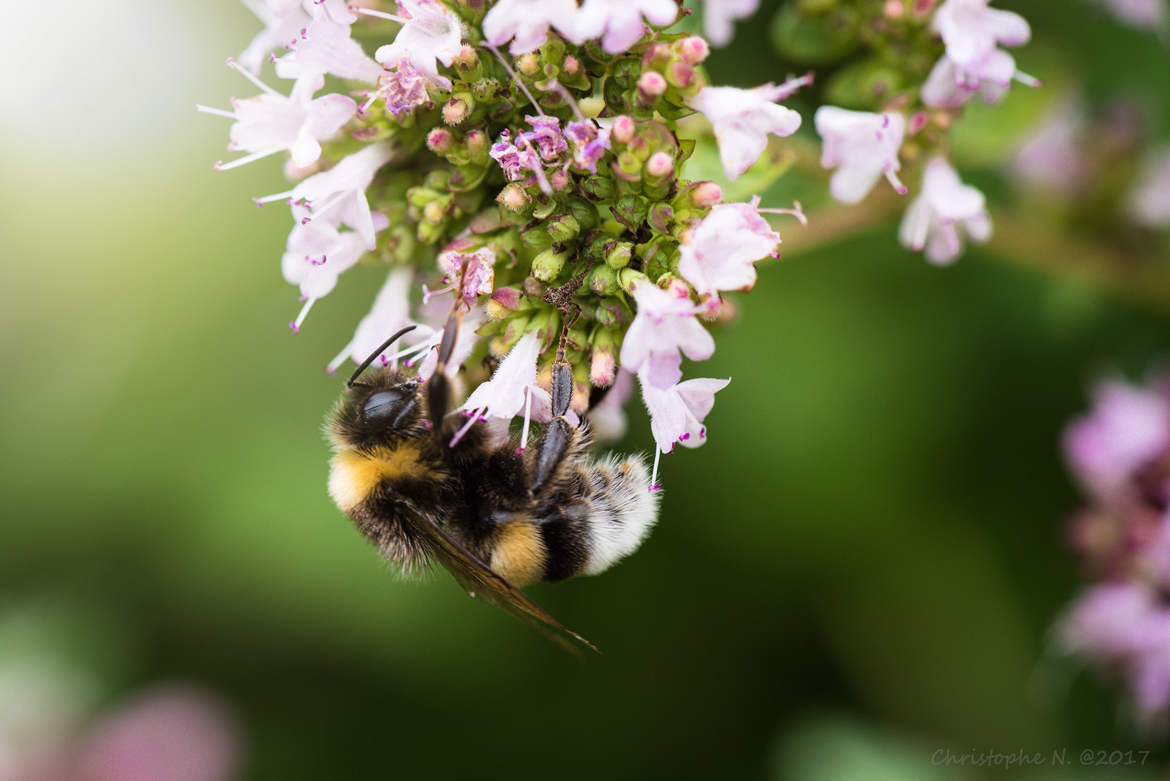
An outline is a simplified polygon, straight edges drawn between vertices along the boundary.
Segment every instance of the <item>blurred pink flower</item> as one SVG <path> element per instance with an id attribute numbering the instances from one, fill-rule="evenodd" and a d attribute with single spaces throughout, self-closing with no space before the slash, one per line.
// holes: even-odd
<path id="1" fill-rule="evenodd" d="M 733 34 L 733 21 L 746 18 L 754 14 L 758 7 L 759 0 L 703 0 L 703 20 L 705 37 L 712 45 L 720 47 L 727 45 L 731 41 Z"/>
<path id="2" fill-rule="evenodd" d="M 1070 194 L 1082 185 L 1087 175 L 1085 155 L 1079 145 L 1083 122 L 1083 113 L 1076 100 L 1066 100 L 1059 105 L 1039 126 L 1028 135 L 1015 154 L 1010 164 L 1010 170 L 1016 179 L 1027 185 L 1055 193 Z"/>
<path id="3" fill-rule="evenodd" d="M 659 388 L 669 388 L 681 379 L 681 352 L 693 360 L 705 360 L 714 353 L 714 340 L 694 316 L 701 310 L 689 298 L 679 297 L 648 282 L 641 282 L 632 292 L 637 305 L 636 316 L 623 341 L 620 353 L 620 364 L 628 371 L 638 373 Z"/>
<path id="4" fill-rule="evenodd" d="M 921 193 L 909 206 L 901 223 L 899 237 L 902 244 L 915 251 L 924 251 L 928 260 L 938 265 L 952 263 L 962 252 L 964 234 L 974 241 L 982 242 L 991 236 L 991 223 L 985 208 L 985 199 L 982 193 L 974 187 L 963 185 L 954 169 L 943 157 L 935 157 L 926 166 Z"/>
<path id="5" fill-rule="evenodd" d="M 1100 4 L 1119 20 L 1135 27 L 1159 30 L 1164 29 L 1166 17 L 1166 0 L 1097 0 Z"/>
<path id="6" fill-rule="evenodd" d="M 1088 414 L 1074 420 L 1065 430 L 1064 451 L 1069 463 L 1083 484 L 1100 498 L 1110 498 L 1129 481 L 1143 465 L 1170 450 L 1170 401 L 1165 393 L 1129 384 L 1119 379 L 1108 379 L 1098 383 L 1094 389 L 1092 408 Z"/>
<path id="7" fill-rule="evenodd" d="M 904 195 L 908 191 L 895 174 L 900 168 L 898 156 L 905 130 L 905 117 L 899 113 L 875 113 L 852 111 L 832 106 L 821 106 L 814 116 L 815 127 L 824 140 L 821 164 L 826 168 L 837 168 L 830 181 L 830 190 L 834 198 L 844 203 L 857 203 L 867 195 L 883 174 L 897 192 Z"/>
<path id="8" fill-rule="evenodd" d="M 76 760 L 76 775 L 69 775 L 69 781 L 228 781 L 236 776 L 239 764 L 240 740 L 235 722 L 225 705 L 205 692 L 181 686 L 150 690 L 126 703 L 119 709 L 99 719 L 82 741 Z"/>
<path id="9" fill-rule="evenodd" d="M 757 210 L 761 199 L 757 196 L 749 203 L 716 204 L 694 230 L 688 242 L 680 245 L 681 258 L 677 270 L 702 295 L 713 295 L 718 291 L 750 289 L 755 283 L 757 277 L 755 263 L 774 254 L 780 242 L 779 236 Z"/>
<path id="10" fill-rule="evenodd" d="M 408 17 L 393 42 L 382 46 L 375 52 L 375 60 L 387 67 L 395 66 L 404 59 L 408 60 L 415 69 L 437 85 L 445 89 L 451 88 L 451 81 L 438 73 L 438 63 L 449 66 L 462 49 L 462 28 L 459 18 L 439 0 L 398 0 L 399 9 Z"/>
<path id="11" fill-rule="evenodd" d="M 578 41 L 591 40 L 603 36 L 602 49 L 611 54 L 618 54 L 627 50 L 642 37 L 646 30 L 643 15 L 650 24 L 663 27 L 674 22 L 679 12 L 678 6 L 674 0 L 586 0 L 577 14 L 575 31 Z"/>
<path id="12" fill-rule="evenodd" d="M 956 108 L 966 103 L 974 94 L 979 93 L 985 102 L 993 103 L 1003 98 L 1013 78 L 1032 86 L 1039 86 L 1037 80 L 1018 71 L 1011 55 L 998 48 L 999 44 L 1013 47 L 1027 43 L 1030 38 L 1029 23 L 1016 13 L 989 8 L 989 0 L 947 0 L 934 15 L 933 27 L 942 37 L 947 51 L 931 71 L 921 93 L 923 102 L 931 107 Z"/>
<path id="13" fill-rule="evenodd" d="M 1157 229 L 1170 228 L 1170 148 L 1164 148 L 1148 161 L 1136 187 L 1132 190 L 1127 199 L 1127 209 L 1132 218 L 1142 225 Z"/>
<path id="14" fill-rule="evenodd" d="M 578 33 L 578 11 L 575 0 L 499 0 L 488 11 L 483 20 L 482 30 L 489 45 L 498 47 L 511 40 L 510 52 L 515 55 L 531 52 L 543 45 L 547 38 L 549 27 L 554 28 L 573 43 L 579 43 L 583 40 Z"/>
<path id="15" fill-rule="evenodd" d="M 769 83 L 753 89 L 742 89 L 731 87 L 703 87 L 690 102 L 691 107 L 704 114 L 713 126 L 725 175 L 733 181 L 750 168 L 767 148 L 767 135 L 790 136 L 801 126 L 801 114 L 773 102 L 791 94 L 788 84 L 776 85 Z"/>

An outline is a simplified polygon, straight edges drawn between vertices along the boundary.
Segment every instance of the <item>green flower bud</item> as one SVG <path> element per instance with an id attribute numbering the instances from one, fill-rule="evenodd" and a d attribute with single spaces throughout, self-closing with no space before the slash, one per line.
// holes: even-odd
<path id="1" fill-rule="evenodd" d="M 572 215 L 566 214 L 562 214 L 553 217 L 548 220 L 546 227 L 549 235 L 554 243 L 564 243 L 569 241 L 577 236 L 580 230 L 580 226 L 577 220 Z"/>
<path id="2" fill-rule="evenodd" d="M 582 182 L 580 186 L 583 193 L 586 197 L 596 202 L 603 202 L 611 200 L 614 196 L 615 192 L 613 180 L 609 177 L 597 176 L 590 176 Z"/>
<path id="3" fill-rule="evenodd" d="M 648 202 L 640 196 L 634 195 L 627 195 L 620 197 L 612 209 L 614 217 L 631 229 L 635 229 L 642 224 L 646 217 L 648 208 Z"/>
<path id="4" fill-rule="evenodd" d="M 629 242 L 619 241 L 615 241 L 608 246 L 605 256 L 605 261 L 608 267 L 615 269 L 623 269 L 628 265 L 632 255 L 633 245 Z"/>
<path id="5" fill-rule="evenodd" d="M 549 247 L 553 244 L 553 240 L 548 231 L 543 225 L 537 225 L 526 230 L 521 233 L 521 239 L 525 246 L 535 249 L 545 249 Z"/>
<path id="6" fill-rule="evenodd" d="M 633 290 L 639 283 L 648 281 L 647 275 L 643 273 L 627 267 L 620 270 L 618 277 L 621 288 L 627 292 L 632 293 Z"/>
<path id="7" fill-rule="evenodd" d="M 590 290 L 599 295 L 606 296 L 616 293 L 619 288 L 618 283 L 617 273 L 614 269 L 607 265 L 599 265 L 592 270 L 587 279 L 587 284 Z"/>
<path id="8" fill-rule="evenodd" d="M 557 251 L 550 247 L 539 253 L 533 261 L 531 271 L 532 275 L 538 280 L 545 282 L 550 282 L 558 276 L 563 268 L 567 257 L 567 253 Z"/>

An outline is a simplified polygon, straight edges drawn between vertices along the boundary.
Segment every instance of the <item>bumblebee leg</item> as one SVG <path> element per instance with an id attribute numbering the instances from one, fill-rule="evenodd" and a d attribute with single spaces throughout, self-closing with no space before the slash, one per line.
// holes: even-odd
<path id="1" fill-rule="evenodd" d="M 464 313 L 460 306 L 450 316 L 443 331 L 443 336 L 440 344 L 437 365 L 427 384 L 427 397 L 428 415 L 434 426 L 435 433 L 440 434 L 442 427 L 442 423 L 448 411 L 451 393 L 450 384 L 446 374 L 446 366 L 454 350 Z"/>
<path id="2" fill-rule="evenodd" d="M 574 438 L 573 428 L 565 418 L 570 405 L 573 388 L 572 369 L 565 359 L 565 347 L 569 330 L 579 315 L 579 308 L 566 321 L 563 327 L 552 377 L 551 407 L 552 419 L 545 429 L 538 445 L 536 463 L 536 474 L 532 488 L 534 492 L 542 488 L 554 472 L 568 450 Z"/>

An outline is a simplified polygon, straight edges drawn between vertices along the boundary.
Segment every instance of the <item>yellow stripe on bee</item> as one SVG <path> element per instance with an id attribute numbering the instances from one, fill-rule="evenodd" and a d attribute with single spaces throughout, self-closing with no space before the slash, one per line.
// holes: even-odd
<path id="1" fill-rule="evenodd" d="M 538 528 L 534 523 L 526 520 L 504 522 L 497 529 L 489 567 L 516 586 L 524 586 L 541 580 L 544 574 L 547 557 L 546 549 Z"/>
<path id="2" fill-rule="evenodd" d="M 328 488 L 330 494 L 341 510 L 348 512 L 362 502 L 385 480 L 393 480 L 405 477 L 424 479 L 431 475 L 431 469 L 421 460 L 418 448 L 412 444 L 404 443 L 395 448 L 378 448 L 368 451 L 344 450 L 335 454 L 332 460 Z"/>

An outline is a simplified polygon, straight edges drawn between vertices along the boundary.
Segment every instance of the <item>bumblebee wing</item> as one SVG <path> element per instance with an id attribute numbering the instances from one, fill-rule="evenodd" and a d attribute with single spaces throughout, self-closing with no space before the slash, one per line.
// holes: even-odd
<path id="1" fill-rule="evenodd" d="M 575 653 L 584 647 L 597 652 L 597 648 L 587 640 L 560 623 L 506 579 L 486 566 L 472 553 L 423 514 L 418 514 L 418 530 L 427 541 L 429 550 L 473 598 L 481 598 L 508 612 L 566 649 Z"/>

